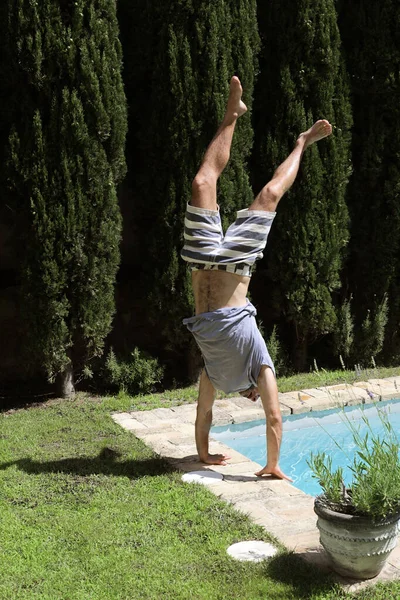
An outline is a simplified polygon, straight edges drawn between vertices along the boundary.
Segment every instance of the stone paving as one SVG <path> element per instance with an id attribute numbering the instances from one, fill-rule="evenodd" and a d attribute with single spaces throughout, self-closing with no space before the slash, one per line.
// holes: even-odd
<path id="1" fill-rule="evenodd" d="M 261 466 L 220 442 L 210 439 L 210 452 L 215 453 L 228 453 L 231 458 L 227 466 L 206 466 L 198 461 L 194 437 L 194 428 L 196 404 L 162 408 L 146 411 L 113 414 L 113 420 L 142 440 L 158 454 L 168 460 L 176 468 L 184 472 L 209 470 L 221 473 L 224 478 L 207 487 L 217 496 L 234 505 L 237 510 L 249 516 L 252 521 L 262 526 L 286 547 L 321 569 L 328 570 L 325 552 L 320 544 L 313 504 L 315 500 L 286 481 L 259 477 L 253 475 Z M 400 397 L 400 376 L 358 382 L 353 385 L 343 384 L 278 394 L 283 416 L 349 405 L 370 403 Z M 215 401 L 213 412 L 213 426 L 264 419 L 265 415 L 260 402 L 255 403 L 241 397 Z M 390 556 L 384 570 L 376 578 L 363 582 L 357 582 L 336 576 L 348 591 L 354 591 L 372 583 L 400 578 L 400 549 L 398 545 Z"/>

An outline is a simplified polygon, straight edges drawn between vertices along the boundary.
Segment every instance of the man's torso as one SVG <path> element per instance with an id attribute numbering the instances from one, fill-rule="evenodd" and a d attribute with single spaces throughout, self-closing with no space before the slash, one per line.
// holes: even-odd
<path id="1" fill-rule="evenodd" d="M 251 278 L 223 271 L 205 270 L 192 271 L 192 282 L 195 301 L 195 305 L 196 315 L 217 310 L 226 307 L 237 307 L 244 306 L 247 302 L 246 298 L 250 279 Z"/>

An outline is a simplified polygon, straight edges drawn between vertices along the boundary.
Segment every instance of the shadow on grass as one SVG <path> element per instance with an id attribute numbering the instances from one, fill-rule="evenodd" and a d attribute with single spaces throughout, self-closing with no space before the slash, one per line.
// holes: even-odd
<path id="1" fill-rule="evenodd" d="M 167 461 L 159 458 L 152 458 L 140 460 L 134 460 L 118 461 L 120 453 L 106 447 L 101 451 L 97 457 L 91 458 L 79 457 L 81 458 L 67 458 L 59 460 L 42 462 L 33 460 L 30 457 L 4 463 L 0 463 L 0 470 L 4 470 L 12 466 L 16 466 L 20 469 L 30 474 L 45 473 L 66 473 L 83 476 L 103 474 L 101 475 L 123 476 L 135 479 L 147 476 L 155 476 L 167 474 L 175 471 L 172 465 L 169 465 Z"/>
<path id="2" fill-rule="evenodd" d="M 50 400 L 56 398 L 55 392 L 51 392 L 39 394 L 33 394 L 29 395 L 19 394 L 15 396 L 7 395 L 2 395 L 0 389 L 0 413 L 25 409 L 32 408 L 43 405 Z"/>
<path id="3" fill-rule="evenodd" d="M 316 595 L 332 593 L 335 589 L 336 594 L 328 597 L 338 599 L 346 597 L 343 591 L 334 580 L 333 576 L 316 566 L 309 564 L 303 559 L 295 554 L 290 552 L 285 552 L 275 556 L 269 560 L 266 566 L 266 575 L 276 581 L 286 584 L 290 584 L 294 589 L 296 599 L 308 599 Z"/>

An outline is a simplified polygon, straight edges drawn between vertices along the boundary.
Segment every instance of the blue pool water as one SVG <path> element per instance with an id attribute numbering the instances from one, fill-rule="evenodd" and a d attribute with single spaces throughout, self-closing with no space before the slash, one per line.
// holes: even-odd
<path id="1" fill-rule="evenodd" d="M 351 482 L 352 478 L 349 466 L 353 461 L 355 449 L 351 432 L 344 421 L 343 411 L 339 409 L 333 410 L 305 413 L 283 417 L 283 438 L 281 447 L 280 466 L 283 472 L 294 480 L 292 484 L 313 497 L 322 491 L 318 482 L 312 476 L 306 461 L 310 456 L 310 452 L 323 451 L 332 456 L 333 467 L 343 466 L 346 485 Z M 213 427 L 211 431 L 211 437 L 223 443 L 263 466 L 266 462 L 266 443 L 265 420 L 252 421 L 254 422 Z M 376 405 L 360 406 L 344 408 L 347 417 L 357 425 L 361 434 L 367 432 L 367 427 L 360 417 L 365 416 L 375 434 L 383 436 L 383 426 L 378 414 Z M 399 438 L 400 436 L 400 400 L 392 400 L 378 403 L 379 409 L 388 413 L 390 422 Z"/>

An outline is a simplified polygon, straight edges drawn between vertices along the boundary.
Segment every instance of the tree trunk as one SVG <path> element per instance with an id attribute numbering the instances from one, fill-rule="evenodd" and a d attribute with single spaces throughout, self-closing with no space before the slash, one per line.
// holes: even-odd
<path id="1" fill-rule="evenodd" d="M 74 378 L 73 367 L 72 363 L 69 363 L 65 370 L 60 373 L 57 377 L 56 382 L 56 392 L 58 397 L 65 398 L 69 398 L 75 395 L 75 387 Z"/>
<path id="2" fill-rule="evenodd" d="M 296 336 L 295 340 L 293 361 L 294 367 L 296 372 L 303 372 L 306 370 L 308 354 L 308 342 L 307 335 L 302 336 L 304 337 L 299 338 Z"/>

